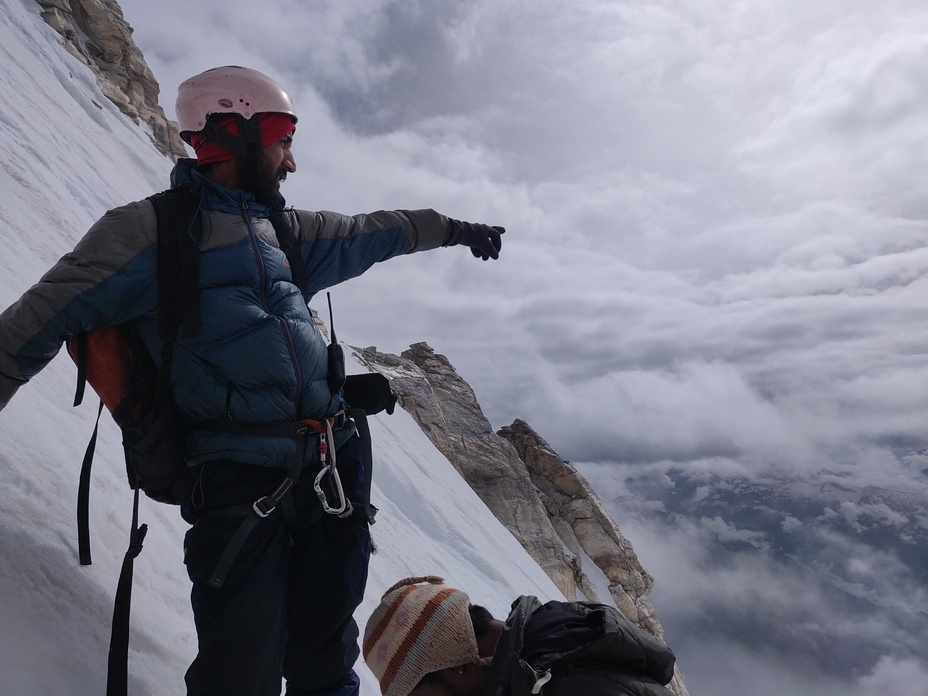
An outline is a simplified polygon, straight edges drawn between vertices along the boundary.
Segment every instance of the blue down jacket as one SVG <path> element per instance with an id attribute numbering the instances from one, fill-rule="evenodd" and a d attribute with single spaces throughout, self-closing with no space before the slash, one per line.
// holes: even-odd
<path id="1" fill-rule="evenodd" d="M 182 418 L 190 424 L 231 417 L 242 423 L 272 423 L 330 416 L 339 409 L 341 399 L 328 388 L 326 345 L 309 312 L 300 289 L 291 282 L 290 269 L 267 216 L 271 211 L 255 202 L 251 194 L 221 188 L 199 174 L 193 160 L 181 160 L 172 174 L 172 184 L 189 188 L 200 201 L 203 209 L 199 266 L 200 325 L 195 339 L 178 338 L 174 351 L 173 381 L 175 400 Z M 88 232 L 82 240 L 0 317 L 0 409 L 18 387 L 43 368 L 67 339 L 79 332 L 135 321 L 154 356 L 159 356 L 156 322 L 156 219 L 150 201 L 142 200 L 108 211 Z M 285 209 L 285 213 L 299 241 L 310 295 L 363 273 L 375 263 L 400 255 L 443 246 L 450 236 L 448 219 L 432 210 L 379 212 L 351 217 L 335 213 Z M 219 459 L 286 469 L 297 447 L 290 437 L 262 437 L 194 430 L 187 443 L 188 465 Z M 307 457 L 317 457 L 316 448 L 309 446 Z"/>

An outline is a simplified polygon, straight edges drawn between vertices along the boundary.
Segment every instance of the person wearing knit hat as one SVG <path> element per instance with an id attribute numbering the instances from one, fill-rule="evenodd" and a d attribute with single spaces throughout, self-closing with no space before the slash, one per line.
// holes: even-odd
<path id="1" fill-rule="evenodd" d="M 379 680 L 383 696 L 407 696 L 427 674 L 454 668 L 462 676 L 465 666 L 480 664 L 481 657 L 473 623 L 470 616 L 470 599 L 464 592 L 444 586 L 444 580 L 436 575 L 403 579 L 389 589 L 369 619 L 362 644 L 364 659 Z"/>
<path id="2" fill-rule="evenodd" d="M 393 407 L 392 392 L 347 381 L 338 342 L 324 340 L 307 303 L 331 287 L 365 273 L 376 263 L 414 253 L 461 245 L 483 261 L 499 258 L 504 228 L 450 218 L 432 209 L 398 209 L 351 215 L 287 206 L 280 187 L 297 169 L 292 147 L 299 122 L 292 98 L 273 78 L 250 68 L 223 65 L 191 77 L 178 87 L 176 110 L 179 132 L 196 156 L 178 159 L 171 173 L 171 190 L 106 211 L 77 245 L 0 316 L 0 409 L 57 354 L 65 340 L 103 329 L 129 332 L 140 354 L 149 353 L 158 367 L 157 401 L 170 400 L 162 412 L 177 415 L 175 433 L 183 451 L 168 460 L 187 487 L 176 487 L 180 515 L 191 525 L 182 544 L 199 651 L 185 675 L 187 696 L 232 695 L 279 696 L 283 684 L 289 696 L 358 696 L 361 682 L 353 667 L 361 653 L 354 613 L 364 598 L 371 548 L 371 441 L 364 414 Z M 472 631 L 425 664 L 465 668 L 477 658 Z M 118 664 L 120 646 L 114 641 L 107 693 L 126 693 L 126 663 Z M 182 326 L 171 343 L 161 337 L 169 313 L 182 314 Z M 467 599 L 453 592 L 439 608 L 467 615 Z M 159 312 L 168 299 L 190 311 Z M 180 685 L 164 685 L 165 693 L 181 693 Z M 172 441 L 147 431 L 145 440 Z M 171 247 L 189 249 L 181 259 Z M 142 547 L 134 535 L 130 552 Z M 300 133 L 312 133 L 301 121 Z"/>
<path id="3" fill-rule="evenodd" d="M 674 676 L 675 656 L 661 640 L 633 623 L 613 607 L 593 603 L 552 601 L 542 604 L 536 597 L 524 596 L 515 601 L 506 623 L 493 618 L 485 608 L 471 604 L 467 593 L 445 586 L 441 577 L 427 576 L 403 579 L 387 590 L 367 622 L 362 647 L 365 662 L 379 681 L 383 696 L 598 696 L 674 696 L 666 686 Z"/>

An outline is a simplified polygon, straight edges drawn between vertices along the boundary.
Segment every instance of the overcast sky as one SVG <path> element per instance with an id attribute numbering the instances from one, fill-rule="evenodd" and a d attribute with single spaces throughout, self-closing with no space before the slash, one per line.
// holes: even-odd
<path id="1" fill-rule="evenodd" d="M 298 170 L 283 190 L 292 206 L 352 213 L 382 208 L 432 207 L 453 216 L 507 226 L 499 262 L 479 263 L 463 250 L 438 251 L 390 262 L 333 293 L 340 339 L 396 353 L 422 339 L 446 355 L 475 388 L 489 418 L 498 427 L 522 416 L 571 460 L 689 459 L 707 454 L 790 450 L 791 460 L 815 462 L 823 448 L 867 441 L 925 442 L 928 419 L 928 220 L 928 8 L 923 1 L 794 0 L 646 2 L 523 0 L 452 2 L 365 0 L 254 3 L 121 0 L 125 15 L 162 88 L 162 103 L 170 118 L 178 82 L 216 64 L 244 64 L 269 73 L 289 88 L 301 117 L 295 145 Z"/>

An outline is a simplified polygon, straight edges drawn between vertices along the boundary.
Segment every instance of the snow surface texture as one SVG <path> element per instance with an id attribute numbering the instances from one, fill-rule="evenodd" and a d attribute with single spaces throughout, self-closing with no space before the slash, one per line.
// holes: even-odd
<path id="1" fill-rule="evenodd" d="M 71 407 L 76 371 L 63 351 L 41 374 L 22 388 L 0 416 L 0 691 L 4 694 L 67 694 L 75 696 L 103 694 L 113 595 L 127 540 L 132 498 L 126 483 L 118 431 L 107 416 L 102 419 L 91 492 L 91 529 L 94 565 L 81 567 L 77 560 L 75 507 L 80 461 L 92 429 L 96 406 L 89 396 L 77 410 Z M 61 47 L 57 34 L 43 23 L 33 0 L 0 0 L 0 95 L 0 306 L 9 306 L 109 208 L 166 188 L 171 164 L 155 150 L 145 131 L 118 112 L 97 88 L 92 74 Z M 373 557 L 367 596 L 356 617 L 362 626 L 384 589 L 403 576 L 440 574 L 497 615 L 506 615 L 510 601 L 521 593 L 558 599 L 557 589 L 427 439 L 409 415 L 398 409 L 394 415 L 371 418 L 375 455 L 373 498 L 381 513 L 373 530 L 380 552 Z M 143 500 L 141 517 L 150 527 L 143 552 L 136 562 L 129 665 L 131 694 L 177 694 L 183 692 L 183 674 L 196 652 L 196 639 L 188 602 L 189 585 L 182 561 L 182 540 L 187 527 L 174 508 Z M 359 662 L 363 696 L 379 694 L 373 675 Z M 349 373 L 364 370 L 349 358 Z"/>

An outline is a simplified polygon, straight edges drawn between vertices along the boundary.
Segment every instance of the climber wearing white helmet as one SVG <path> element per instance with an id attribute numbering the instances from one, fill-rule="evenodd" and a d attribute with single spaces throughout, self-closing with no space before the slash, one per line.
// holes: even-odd
<path id="1" fill-rule="evenodd" d="M 177 104 L 178 126 L 197 157 L 178 161 L 170 180 L 197 212 L 183 221 L 182 233 L 196 242 L 196 280 L 184 302 L 198 309 L 194 332 L 178 332 L 169 364 L 172 402 L 186 431 L 182 468 L 192 484 L 179 501 L 182 516 L 192 524 L 183 544 L 200 651 L 186 674 L 187 694 L 278 695 L 285 680 L 288 695 L 349 696 L 360 692 L 353 666 L 359 653 L 357 625 L 352 617 L 364 594 L 371 543 L 368 528 L 373 516 L 362 423 L 356 423 L 336 352 L 325 344 L 307 306 L 308 297 L 362 273 L 378 262 L 405 254 L 455 245 L 468 246 L 477 258 L 498 258 L 503 228 L 452 220 L 432 210 L 396 210 L 352 216 L 285 207 L 279 184 L 297 170 L 291 147 L 298 120 L 290 97 L 274 80 L 252 69 L 230 66 L 207 71 L 181 84 Z M 152 202 L 146 199 L 107 211 L 78 244 L 0 317 L 0 406 L 50 361 L 65 340 L 80 333 L 131 323 L 157 363 L 163 345 L 158 333 L 158 226 Z"/>

